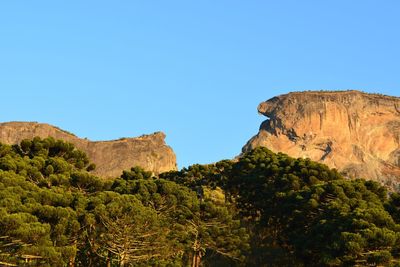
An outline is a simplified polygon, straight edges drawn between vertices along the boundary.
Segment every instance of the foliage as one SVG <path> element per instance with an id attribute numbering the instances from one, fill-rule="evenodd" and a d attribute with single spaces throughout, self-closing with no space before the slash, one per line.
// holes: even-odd
<path id="1" fill-rule="evenodd" d="M 211 165 L 194 165 L 179 171 L 164 173 L 157 176 L 138 167 L 123 172 L 121 176 L 110 181 L 103 180 L 90 173 L 95 167 L 83 153 L 70 144 L 59 140 L 34 138 L 13 146 L 0 144 L 0 234 L 0 265 L 79 266 L 336 266 L 380 266 L 399 265 L 400 251 L 400 194 L 389 193 L 377 183 L 363 180 L 345 180 L 337 171 L 306 159 L 295 159 L 280 153 L 276 154 L 265 148 L 258 148 L 233 161 L 225 160 Z"/>
<path id="2" fill-rule="evenodd" d="M 43 266 L 161 266 L 190 265 L 194 255 L 219 253 L 236 261 L 242 258 L 242 249 L 246 248 L 246 234 L 239 237 L 238 233 L 243 231 L 238 220 L 234 220 L 223 203 L 214 203 L 212 199 L 200 199 L 196 193 L 189 188 L 171 181 L 156 177 L 138 167 L 134 167 L 111 182 L 106 182 L 88 172 L 92 167 L 86 155 L 71 144 L 50 138 L 44 139 L 23 140 L 19 146 L 0 145 L 0 245 L 0 264 L 22 265 L 26 263 Z M 200 245 L 198 250 L 193 248 L 195 243 Z"/>
<path id="3" fill-rule="evenodd" d="M 229 174 L 230 178 L 227 186 L 249 227 L 254 234 L 252 238 L 252 253 L 248 265 L 289 266 L 321 266 L 386 265 L 397 262 L 399 258 L 397 247 L 400 227 L 385 208 L 388 198 L 386 190 L 375 182 L 362 180 L 345 180 L 334 170 L 330 170 L 324 165 L 313 162 L 307 159 L 294 159 L 280 153 L 276 154 L 265 148 L 258 148 L 242 157 L 232 168 Z M 271 259 L 268 263 L 265 259 Z"/>

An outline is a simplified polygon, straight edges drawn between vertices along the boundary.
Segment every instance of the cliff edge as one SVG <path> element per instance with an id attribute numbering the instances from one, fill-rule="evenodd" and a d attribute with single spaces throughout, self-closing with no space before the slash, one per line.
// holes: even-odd
<path id="1" fill-rule="evenodd" d="M 319 91 L 297 92 L 278 96 L 261 103 L 258 107 L 258 112 L 269 118 L 261 124 L 258 134 L 251 138 L 243 148 L 243 153 L 259 146 L 264 146 L 276 152 L 282 152 L 294 157 L 306 157 L 316 161 L 324 163 L 331 167 L 336 168 L 346 176 L 351 178 L 360 177 L 378 181 L 390 187 L 398 187 L 400 179 L 400 98 L 375 94 L 370 94 L 352 90 L 353 91 Z"/>
<path id="2" fill-rule="evenodd" d="M 42 138 L 51 137 L 72 143 L 79 149 L 85 152 L 91 161 L 97 165 L 96 169 L 93 173 L 104 178 L 117 177 L 122 174 L 122 170 L 127 170 L 134 166 L 139 166 L 147 170 L 155 173 L 159 173 L 177 169 L 176 162 L 176 157 L 173 151 L 165 142 L 165 134 L 161 132 L 134 138 L 123 138 L 118 140 L 106 141 L 91 141 L 86 139 L 82 139 L 72 134 L 57 127 L 48 124 L 32 122 L 9 122 L 5 123 L 0 123 L 0 142 L 8 144 L 15 144 L 19 143 L 24 139 L 31 139 L 37 136 Z"/>

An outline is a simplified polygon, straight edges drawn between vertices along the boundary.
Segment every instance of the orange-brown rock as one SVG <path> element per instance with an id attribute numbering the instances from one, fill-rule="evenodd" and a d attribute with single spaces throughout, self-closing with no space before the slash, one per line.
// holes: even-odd
<path id="1" fill-rule="evenodd" d="M 134 166 L 140 166 L 145 169 L 155 173 L 159 173 L 172 170 L 176 170 L 176 157 L 173 151 L 165 142 L 165 134 L 161 132 L 134 138 L 123 138 L 118 140 L 106 141 L 92 141 L 85 139 L 81 139 L 70 133 L 48 124 L 29 122 L 9 122 L 0 124 L 0 142 L 8 144 L 15 144 L 19 143 L 24 139 L 31 139 L 37 136 L 42 138 L 51 137 L 73 143 L 78 148 L 87 153 L 89 158 L 97 167 L 94 174 L 104 177 L 117 177 L 125 170 L 129 169 Z"/>
<path id="2" fill-rule="evenodd" d="M 306 157 L 326 164 L 331 167 L 336 168 L 348 177 L 359 177 L 379 181 L 393 188 L 397 187 L 400 179 L 400 98 L 375 94 L 369 94 L 357 91 L 310 91 L 291 93 L 272 98 L 258 105 L 258 112 L 270 118 L 261 124 L 259 133 L 250 140 L 243 148 L 244 152 L 258 146 L 264 146 L 276 152 L 282 152 L 294 157 Z"/>

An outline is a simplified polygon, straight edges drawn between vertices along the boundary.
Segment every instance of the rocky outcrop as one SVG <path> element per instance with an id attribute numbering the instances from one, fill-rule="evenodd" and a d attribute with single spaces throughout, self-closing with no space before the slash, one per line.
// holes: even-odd
<path id="1" fill-rule="evenodd" d="M 261 124 L 259 133 L 248 141 L 242 150 L 245 152 L 259 146 L 264 146 L 276 152 L 282 152 L 294 157 L 306 157 L 326 164 L 331 167 L 336 168 L 348 177 L 359 177 L 379 181 L 393 188 L 398 186 L 400 179 L 400 98 L 375 94 L 369 94 L 357 91 L 311 91 L 291 93 L 272 98 L 258 105 L 258 111 L 269 118 Z"/>
<path id="2" fill-rule="evenodd" d="M 29 122 L 9 122 L 0 124 L 0 142 L 8 144 L 15 144 L 19 143 L 24 139 L 31 139 L 37 136 L 42 138 L 51 137 L 73 143 L 78 148 L 86 152 L 91 162 L 95 163 L 97 167 L 94 174 L 104 177 L 117 177 L 125 170 L 129 169 L 134 166 L 140 166 L 145 169 L 155 173 L 159 173 L 172 170 L 176 170 L 176 157 L 173 151 L 165 142 L 165 134 L 161 132 L 134 138 L 123 138 L 118 140 L 106 141 L 93 141 L 79 138 L 68 132 L 48 124 Z"/>

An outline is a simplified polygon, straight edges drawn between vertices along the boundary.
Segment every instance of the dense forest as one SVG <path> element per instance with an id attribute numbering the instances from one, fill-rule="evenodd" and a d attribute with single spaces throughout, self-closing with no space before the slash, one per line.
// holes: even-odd
<path id="1" fill-rule="evenodd" d="M 0 143 L 0 266 L 254 266 L 400 266 L 400 196 L 396 193 L 390 193 L 376 182 L 345 179 L 335 170 L 306 159 L 295 159 L 280 153 L 276 154 L 265 148 L 258 148 L 243 155 L 238 160 L 225 160 L 209 165 L 196 165 L 176 171 L 154 175 L 134 166 L 114 179 L 105 180 L 90 174 L 97 167 L 90 163 L 87 156 L 71 144 L 59 140 L 34 138 L 12 146 Z"/>

